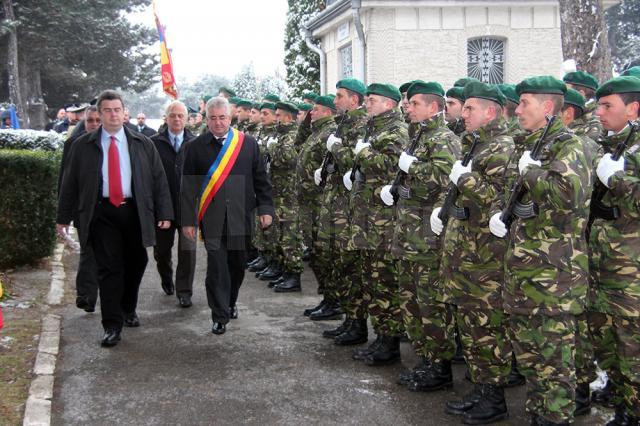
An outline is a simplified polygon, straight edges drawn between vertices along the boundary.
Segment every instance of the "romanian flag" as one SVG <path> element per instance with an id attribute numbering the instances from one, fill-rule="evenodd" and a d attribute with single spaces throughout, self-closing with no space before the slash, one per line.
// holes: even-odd
<path id="1" fill-rule="evenodd" d="M 166 93 L 174 99 L 177 99 L 178 95 L 172 64 L 170 53 L 168 49 L 164 32 L 164 28 L 161 24 L 156 11 L 155 1 L 153 5 L 155 19 L 160 41 L 161 51 L 161 71 L 163 90 Z"/>

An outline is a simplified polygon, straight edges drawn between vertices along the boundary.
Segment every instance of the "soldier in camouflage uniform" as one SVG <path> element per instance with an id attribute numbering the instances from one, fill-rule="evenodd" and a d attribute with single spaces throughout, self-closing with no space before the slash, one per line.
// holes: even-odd
<path id="1" fill-rule="evenodd" d="M 384 204 L 379 197 L 382 186 L 393 180 L 399 156 L 409 141 L 407 128 L 398 106 L 401 96 L 399 90 L 392 85 L 375 83 L 368 86 L 366 104 L 369 117 L 364 141 L 358 141 L 355 148 L 354 168 L 344 175 L 343 182 L 350 191 L 351 243 L 357 249 L 363 251 L 363 303 L 369 303 L 369 313 L 377 339 L 367 348 L 354 351 L 353 359 L 362 360 L 369 365 L 383 364 L 400 360 L 399 342 L 403 329 L 398 287 L 396 263 L 390 252 L 394 226 L 394 209 Z"/>
<path id="2" fill-rule="evenodd" d="M 451 360 L 455 352 L 453 326 L 453 311 L 444 304 L 440 295 L 436 294 L 440 256 L 441 241 L 425 222 L 437 203 L 441 203 L 448 181 L 447 176 L 454 162 L 460 156 L 460 141 L 446 126 L 442 117 L 445 103 L 444 90 L 439 83 L 416 81 L 408 88 L 408 114 L 416 129 L 409 148 L 413 148 L 412 152 L 404 152 L 400 155 L 398 163 L 402 178 L 396 187 L 388 184 L 381 192 L 381 199 L 388 205 L 393 205 L 396 196 L 396 218 L 393 236 L 392 253 L 398 260 L 397 278 L 399 282 L 402 317 L 406 334 L 421 362 L 410 372 L 401 374 L 397 382 L 415 391 L 432 391 L 452 385 Z"/>
<path id="3" fill-rule="evenodd" d="M 274 206 L 276 214 L 273 221 L 274 233 L 277 239 L 276 252 L 277 264 L 282 265 L 283 273 L 280 278 L 270 282 L 276 292 L 286 292 L 301 291 L 300 276 L 303 270 L 301 241 L 299 233 L 296 184 L 292 176 L 297 160 L 297 152 L 294 145 L 297 126 L 295 119 L 298 111 L 294 104 L 287 102 L 278 102 L 276 106 L 277 125 L 276 130 L 276 137 L 267 140 L 267 169 L 272 181 Z"/>
<path id="4" fill-rule="evenodd" d="M 512 225 L 505 259 L 506 269 L 503 295 L 505 311 L 509 316 L 511 338 L 521 372 L 527 377 L 527 394 L 526 409 L 533 416 L 532 425 L 568 424 L 574 419 L 576 378 L 575 367 L 576 316 L 584 312 L 587 287 L 587 254 L 583 249 L 593 177 L 591 170 L 592 159 L 583 141 L 565 128 L 560 119 L 547 126 L 545 117 L 560 113 L 566 88 L 563 82 L 549 76 L 528 78 L 516 86 L 521 101 L 516 111 L 523 129 L 532 132 L 524 144 L 529 146 L 539 139 L 548 126 L 548 131 L 538 160 L 532 159 L 529 150 L 525 151 L 518 161 L 518 173 L 522 177 L 526 194 L 520 200 L 524 203 L 531 201 L 537 206 L 537 214 L 527 218 L 516 217 Z M 491 233 L 504 238 L 509 231 L 500 211 L 508 194 L 502 199 L 498 199 L 489 222 Z M 509 167 L 506 182 L 516 179 L 508 173 L 514 169 Z"/>
<path id="5" fill-rule="evenodd" d="M 640 79 L 628 76 L 623 76 L 607 81 L 597 90 L 598 107 L 596 111 L 605 129 L 615 133 L 604 140 L 604 147 L 607 152 L 596 168 L 598 180 L 609 189 L 601 200 L 604 205 L 617 207 L 617 217 L 595 219 L 591 229 L 590 240 L 591 257 L 590 264 L 593 283 L 589 297 L 590 309 L 588 313 L 595 351 L 601 367 L 607 371 L 612 389 L 612 402 L 617 405 L 615 418 L 607 425 L 637 425 L 640 420 L 640 227 L 640 132 L 636 132 L 629 142 L 623 156 L 617 161 L 612 159 L 611 154 L 619 143 L 625 140 L 631 130 L 626 121 L 635 121 L 635 126 L 639 126 L 638 117 L 640 102 Z"/>
<path id="6" fill-rule="evenodd" d="M 337 328 L 323 332 L 324 337 L 337 339 L 338 344 L 352 344 L 361 343 L 367 339 L 367 326 L 366 315 L 358 317 L 353 315 L 349 295 L 353 288 L 361 288 L 361 253 L 354 250 L 348 250 L 349 234 L 349 220 L 348 211 L 349 193 L 342 183 L 342 175 L 353 167 L 353 148 L 358 140 L 363 137 L 367 119 L 366 112 L 362 106 L 367 87 L 358 79 L 348 78 L 339 81 L 336 85 L 337 92 L 334 103 L 339 114 L 335 119 L 337 126 L 336 132 L 328 138 L 324 155 L 323 166 L 315 171 L 315 183 L 323 188 L 323 200 L 320 208 L 318 234 L 318 243 L 330 248 L 330 257 L 332 261 L 331 275 L 328 286 L 324 289 L 325 305 L 309 315 L 313 319 L 336 316 L 336 308 L 347 313 L 344 322 Z M 326 303 L 333 300 L 338 303 Z"/>
<path id="7" fill-rule="evenodd" d="M 568 87 L 564 100 L 564 106 L 562 110 L 562 119 L 566 127 L 574 132 L 578 136 L 583 137 L 587 137 L 595 142 L 601 142 L 605 135 L 604 129 L 597 116 L 585 112 L 586 108 L 585 99 L 581 93 Z M 586 118 L 587 116 L 592 116 L 588 121 Z"/>
<path id="8" fill-rule="evenodd" d="M 250 118 L 252 106 L 252 102 L 248 100 L 244 99 L 240 99 L 236 105 L 237 107 L 238 120 L 236 126 L 239 131 L 246 132 L 248 126 L 250 122 Z"/>
<path id="9" fill-rule="evenodd" d="M 231 115 L 232 119 L 231 122 L 231 126 L 237 128 L 238 120 L 238 111 L 237 106 L 239 101 L 240 103 L 241 99 L 241 98 L 234 96 L 228 99 L 231 106 Z"/>
<path id="10" fill-rule="evenodd" d="M 447 123 L 447 127 L 456 135 L 461 135 L 465 130 L 464 121 L 461 116 L 464 99 L 463 94 L 464 86 L 454 86 L 445 93 L 446 98 L 445 119 Z"/>
<path id="11" fill-rule="evenodd" d="M 246 133 L 257 139 L 260 133 L 261 128 L 261 124 L 260 109 L 261 103 L 252 103 L 250 112 L 249 121 L 245 127 L 245 133 Z"/>
<path id="12" fill-rule="evenodd" d="M 301 102 L 297 104 L 298 110 L 298 114 L 296 118 L 297 124 L 300 125 L 304 122 L 310 110 L 312 109 L 313 105 L 309 104 L 305 102 Z"/>
<path id="13" fill-rule="evenodd" d="M 508 417 L 503 388 L 507 383 L 511 368 L 512 349 L 508 336 L 508 317 L 503 311 L 502 289 L 504 281 L 504 256 L 507 246 L 506 241 L 491 234 L 488 225 L 492 204 L 504 190 L 504 176 L 507 164 L 514 148 L 502 111 L 506 98 L 499 89 L 480 82 L 471 82 L 465 86 L 463 94 L 465 101 L 462 113 L 467 132 L 462 140 L 464 151 L 468 153 L 475 142 L 471 160 L 466 166 L 459 159 L 453 166 L 449 177 L 459 195 L 455 204 L 468 213 L 461 216 L 461 211 L 441 212 L 441 207 L 436 208 L 431 215 L 431 226 L 435 233 L 440 234 L 444 226 L 440 216 L 447 215 L 448 219 L 444 236 L 441 269 L 443 302 L 456 305 L 456 319 L 474 389 L 460 400 L 446 402 L 445 413 L 463 416 L 463 424 L 486 424 Z"/>
<path id="14" fill-rule="evenodd" d="M 313 248 L 309 264 L 315 275 L 320 289 L 324 289 L 328 285 L 331 275 L 332 264 L 329 250 L 317 241 L 318 220 L 320 205 L 322 201 L 322 189 L 315 184 L 315 171 L 321 166 L 328 137 L 335 132 L 336 127 L 334 119 L 335 109 L 331 95 L 317 97 L 315 105 L 310 113 L 311 127 L 312 133 L 299 150 L 296 168 L 297 189 L 299 200 L 299 220 L 304 246 Z M 311 308 L 305 311 L 305 315 L 309 316 L 315 309 Z M 328 319 L 323 317 L 315 319 Z M 330 301 L 334 304 L 338 301 Z"/>
<path id="15" fill-rule="evenodd" d="M 296 146 L 300 147 L 308 138 L 311 134 L 311 115 L 309 111 L 305 117 L 303 121 L 299 123 L 298 132 L 296 139 Z M 307 92 L 303 94 L 303 100 L 305 104 L 311 105 L 311 109 L 312 108 L 318 95 L 312 92 Z"/>

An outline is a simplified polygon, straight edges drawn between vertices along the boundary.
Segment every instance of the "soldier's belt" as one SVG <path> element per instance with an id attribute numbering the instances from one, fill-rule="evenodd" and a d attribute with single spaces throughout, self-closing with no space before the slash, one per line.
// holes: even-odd
<path id="1" fill-rule="evenodd" d="M 523 219 L 530 219 L 538 215 L 538 206 L 532 202 L 524 203 L 517 201 L 515 204 L 513 211 L 514 216 Z"/>
<path id="2" fill-rule="evenodd" d="M 469 212 L 468 208 L 464 207 L 459 207 L 454 204 L 449 208 L 449 216 L 461 221 L 466 220 L 468 220 L 469 216 Z"/>
<path id="3" fill-rule="evenodd" d="M 593 218 L 600 218 L 605 220 L 612 221 L 617 220 L 620 216 L 620 209 L 616 206 L 608 206 L 602 203 L 592 199 L 591 210 L 591 214 Z"/>
<path id="4" fill-rule="evenodd" d="M 355 182 L 362 184 L 366 182 L 366 178 L 364 174 L 363 174 L 358 168 L 354 174 L 354 183 L 357 183 Z"/>
<path id="5" fill-rule="evenodd" d="M 405 199 L 411 199 L 411 190 L 410 188 L 403 185 L 399 185 L 397 189 L 397 193 L 400 198 Z"/>

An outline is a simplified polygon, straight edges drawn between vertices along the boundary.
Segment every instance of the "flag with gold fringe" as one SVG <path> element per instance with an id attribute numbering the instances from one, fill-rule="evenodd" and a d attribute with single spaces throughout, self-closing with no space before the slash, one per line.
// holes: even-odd
<path id="1" fill-rule="evenodd" d="M 175 80 L 170 52 L 167 46 L 164 30 L 165 30 L 161 24 L 157 12 L 155 2 L 153 2 L 153 8 L 155 19 L 160 41 L 161 55 L 161 71 L 163 91 L 174 99 L 178 97 L 176 82 Z"/>

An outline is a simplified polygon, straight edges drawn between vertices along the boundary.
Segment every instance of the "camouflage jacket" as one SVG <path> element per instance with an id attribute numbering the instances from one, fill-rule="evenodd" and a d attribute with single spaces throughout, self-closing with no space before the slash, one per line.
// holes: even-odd
<path id="1" fill-rule="evenodd" d="M 257 139 L 261 129 L 261 127 L 260 123 L 254 123 L 250 121 L 249 121 L 247 125 L 245 127 L 244 132 L 248 134 Z"/>
<path id="2" fill-rule="evenodd" d="M 297 189 L 300 203 L 307 204 L 311 202 L 319 203 L 321 199 L 322 189 L 315 184 L 314 174 L 317 169 L 320 168 L 326 151 L 326 141 L 330 134 L 334 133 L 336 129 L 334 118 L 335 117 L 331 116 L 318 119 L 311 124 L 312 132 L 309 137 L 299 149 L 296 166 L 296 173 Z"/>
<path id="3" fill-rule="evenodd" d="M 585 136 L 596 142 L 602 144 L 605 133 L 604 129 L 598 117 L 592 114 L 586 114 L 574 121 L 567 127 L 578 136 L 582 137 Z"/>
<path id="4" fill-rule="evenodd" d="M 432 210 L 442 204 L 449 181 L 448 175 L 454 162 L 460 157 L 461 148 L 459 138 L 445 126 L 444 121 L 440 115 L 425 122 L 423 131 L 417 146 L 412 155 L 418 159 L 411 164 L 408 174 L 403 177 L 402 186 L 409 189 L 410 198 L 399 198 L 396 207 L 397 218 L 394 230 L 392 252 L 395 257 L 400 258 L 413 259 L 428 250 L 438 250 L 440 246 L 440 238 L 431 231 L 429 220 Z M 414 138 L 418 136 L 421 128 L 418 124 Z"/>
<path id="5" fill-rule="evenodd" d="M 592 271 L 593 282 L 590 294 L 590 305 L 597 311 L 625 317 L 640 317 L 640 133 L 637 132 L 625 152 L 625 170 L 612 176 L 609 181 L 609 189 L 602 200 L 605 205 L 618 207 L 620 214 L 618 219 L 611 221 L 596 219 L 592 225 L 590 244 L 592 255 Z M 617 144 L 627 138 L 629 127 L 621 132 L 605 139 L 605 149 L 610 152 L 614 150 Z"/>
<path id="6" fill-rule="evenodd" d="M 312 126 L 310 120 L 311 116 L 310 112 L 308 112 L 303 122 L 299 124 L 296 137 L 295 143 L 298 148 L 303 145 L 311 134 L 312 132 Z"/>
<path id="7" fill-rule="evenodd" d="M 245 132 L 247 127 L 247 126 L 250 122 L 249 120 L 245 120 L 243 121 L 238 121 L 236 127 L 239 131 Z"/>
<path id="8" fill-rule="evenodd" d="M 395 109 L 368 119 L 365 141 L 372 145 L 360 151 L 356 157 L 352 174 L 353 186 L 350 196 L 351 238 L 350 247 L 356 249 L 372 249 L 390 251 L 394 225 L 394 208 L 385 205 L 380 198 L 380 193 L 383 186 L 391 183 L 395 177 L 399 157 L 402 151 L 408 146 L 409 140 L 407 127 L 399 110 Z"/>
<path id="9" fill-rule="evenodd" d="M 295 137 L 297 129 L 297 123 L 293 122 L 287 125 L 277 125 L 277 142 L 272 144 L 266 149 L 268 162 L 268 167 L 273 189 L 272 194 L 277 215 L 280 220 L 292 220 L 296 217 L 297 213 L 293 210 L 297 204 L 297 196 L 295 182 L 293 178 L 297 160 L 297 152 L 295 146 Z"/>
<path id="10" fill-rule="evenodd" d="M 443 301 L 470 308 L 495 309 L 502 309 L 502 288 L 504 280 L 504 256 L 507 246 L 506 239 L 496 237 L 489 231 L 489 222 L 491 210 L 494 200 L 504 192 L 504 179 L 506 168 L 514 148 L 513 139 L 508 134 L 507 122 L 500 118 L 477 130 L 479 141 L 475 149 L 472 161 L 472 171 L 460 177 L 457 184 L 459 194 L 455 205 L 467 208 L 469 212 L 469 220 L 459 220 L 450 216 L 444 235 L 441 273 L 443 284 Z M 467 134 L 462 140 L 463 150 L 468 151 L 473 141 L 473 135 Z"/>
<path id="11" fill-rule="evenodd" d="M 465 132 L 465 123 L 463 119 L 459 118 L 454 121 L 449 123 L 447 123 L 447 127 L 456 135 L 459 136 L 463 133 Z"/>
<path id="12" fill-rule="evenodd" d="M 268 125 L 261 125 L 260 130 L 257 136 L 255 137 L 259 147 L 261 155 L 264 158 L 266 154 L 266 148 L 267 142 L 269 138 L 276 138 L 277 136 L 276 127 L 276 123 Z"/>
<path id="13" fill-rule="evenodd" d="M 580 314 L 584 309 L 587 288 L 588 262 L 587 253 L 579 248 L 584 246 L 584 237 L 589 211 L 589 204 L 594 176 L 592 169 L 593 160 L 583 141 L 565 128 L 558 119 L 549 131 L 540 157 L 541 167 L 532 166 L 527 169 L 524 178 L 524 187 L 527 192 L 522 201 L 532 200 L 538 207 L 538 214 L 532 219 L 516 219 L 511 226 L 505 262 L 504 308 L 507 313 L 556 315 L 561 314 Z M 508 173 L 518 173 L 517 164 L 519 157 L 511 156 L 516 165 L 507 169 L 507 183 L 516 179 Z M 542 133 L 541 129 L 530 135 L 524 143 L 526 147 L 532 146 Z M 499 197 L 492 212 L 498 212 L 509 195 L 506 191 L 503 197 Z"/>

